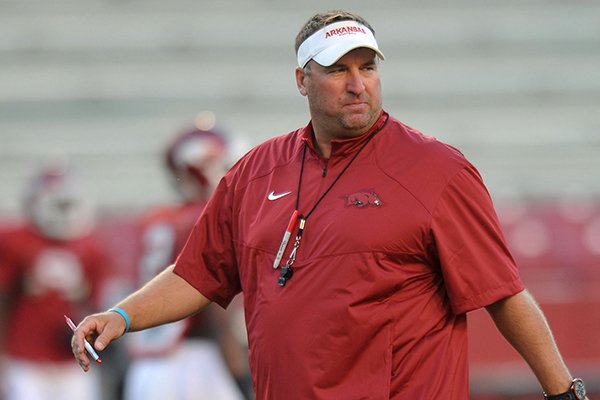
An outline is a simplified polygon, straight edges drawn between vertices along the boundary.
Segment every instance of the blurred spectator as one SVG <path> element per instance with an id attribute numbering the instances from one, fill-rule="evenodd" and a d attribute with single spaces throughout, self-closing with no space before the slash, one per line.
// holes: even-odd
<path id="1" fill-rule="evenodd" d="M 85 375 L 73 361 L 70 347 L 71 330 L 65 323 L 65 314 L 77 322 L 87 313 L 101 308 L 102 288 L 110 274 L 106 255 L 97 244 L 92 234 L 94 225 L 93 207 L 74 180 L 66 158 L 43 167 L 28 185 L 23 201 L 26 220 L 20 225 L 0 232 L 0 351 L 2 355 L 1 381 L 5 400 L 26 400 L 98 399 L 100 379 L 97 368 Z"/>
<path id="2" fill-rule="evenodd" d="M 182 400 L 202 399 L 237 400 L 251 396 L 252 391 L 247 359 L 247 345 L 240 340 L 239 329 L 236 325 L 241 309 L 239 304 L 226 311 L 216 305 L 191 318 L 144 331 L 128 334 L 126 338 L 132 358 L 125 381 L 125 400 L 173 399 Z M 216 185 L 232 161 L 231 146 L 226 137 L 214 128 L 214 115 L 208 112 L 200 115 L 193 128 L 176 136 L 166 149 L 165 160 L 169 175 L 181 200 L 177 203 L 157 207 L 145 215 L 140 224 L 140 252 L 137 275 L 138 279 L 137 286 L 148 281 L 174 261 Z"/>

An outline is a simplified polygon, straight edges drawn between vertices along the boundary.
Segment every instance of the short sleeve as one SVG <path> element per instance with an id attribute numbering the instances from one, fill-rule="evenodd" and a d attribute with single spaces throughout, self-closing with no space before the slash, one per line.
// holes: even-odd
<path id="1" fill-rule="evenodd" d="M 445 284 L 452 308 L 455 313 L 460 314 L 486 306 L 523 290 L 524 286 L 520 278 L 517 266 L 508 248 L 490 196 L 478 172 L 472 165 L 468 165 L 454 176 L 445 189 L 434 211 L 432 226 L 434 239 Z"/>
<path id="2" fill-rule="evenodd" d="M 241 290 L 241 286 L 236 262 L 235 251 L 232 234 L 232 195 L 228 190 L 228 186 L 225 179 L 223 179 L 197 221 L 175 263 L 175 273 L 179 275 L 209 299 L 225 308 Z"/>

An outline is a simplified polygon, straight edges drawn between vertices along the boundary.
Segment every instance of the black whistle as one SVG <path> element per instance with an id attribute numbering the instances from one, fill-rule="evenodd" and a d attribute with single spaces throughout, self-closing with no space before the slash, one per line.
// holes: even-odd
<path id="1" fill-rule="evenodd" d="M 280 276 L 278 280 L 278 285 L 282 287 L 286 284 L 287 280 L 291 279 L 291 278 L 293 274 L 293 270 L 291 266 L 287 266 L 282 267 L 280 271 Z"/>

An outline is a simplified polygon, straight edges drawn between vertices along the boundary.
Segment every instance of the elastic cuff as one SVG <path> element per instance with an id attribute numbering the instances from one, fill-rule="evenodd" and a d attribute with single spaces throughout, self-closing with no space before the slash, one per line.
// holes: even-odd
<path id="1" fill-rule="evenodd" d="M 113 312 L 117 313 L 123 317 L 125 321 L 126 325 L 125 330 L 123 333 L 124 334 L 128 332 L 130 328 L 130 319 L 127 313 L 122 309 L 118 307 L 114 308 L 112 308 L 107 311 L 112 312 Z"/>

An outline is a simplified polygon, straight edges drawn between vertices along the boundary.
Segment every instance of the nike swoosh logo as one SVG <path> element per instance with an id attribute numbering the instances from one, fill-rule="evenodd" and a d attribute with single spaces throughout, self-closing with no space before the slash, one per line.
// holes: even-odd
<path id="1" fill-rule="evenodd" d="M 271 201 L 277 200 L 291 193 L 291 191 L 275 194 L 275 191 L 273 191 L 269 193 L 267 198 Z"/>

